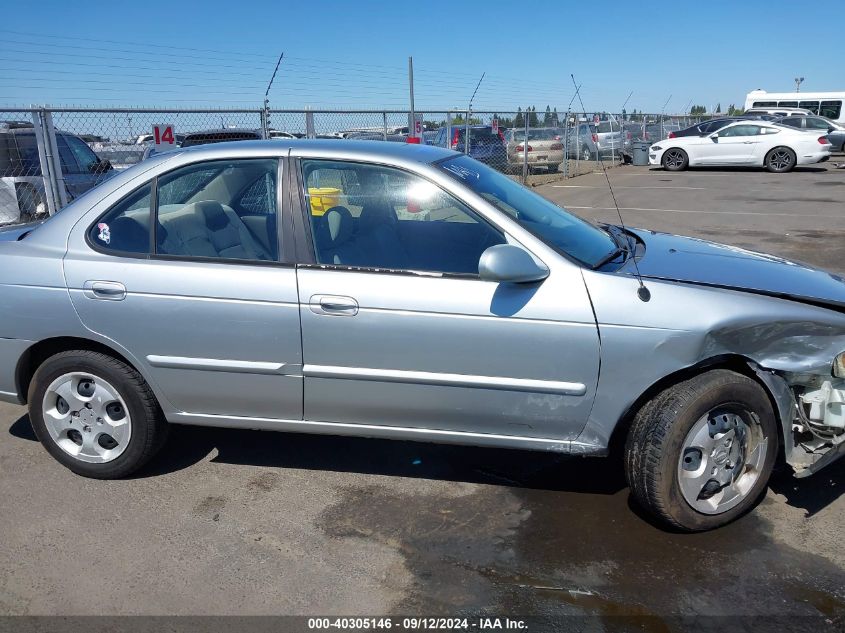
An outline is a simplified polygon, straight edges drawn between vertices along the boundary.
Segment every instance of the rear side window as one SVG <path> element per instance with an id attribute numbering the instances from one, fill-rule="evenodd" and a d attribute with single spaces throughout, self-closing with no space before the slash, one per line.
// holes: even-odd
<path id="1" fill-rule="evenodd" d="M 148 254 L 150 245 L 150 232 L 149 228 L 151 192 L 151 185 L 147 184 L 126 197 L 100 218 L 98 222 L 89 229 L 89 241 L 101 250 L 111 251 L 119 253 Z"/>
<path id="2" fill-rule="evenodd" d="M 821 130 L 826 132 L 830 126 L 830 125 L 826 120 L 818 118 L 812 117 L 806 117 L 806 125 L 807 129 L 812 129 Z"/>
<path id="3" fill-rule="evenodd" d="M 618 123 L 613 122 L 609 121 L 600 121 L 597 127 L 598 132 L 601 133 L 618 132 L 620 128 L 619 127 Z"/>
<path id="4" fill-rule="evenodd" d="M 796 128 L 801 128 L 802 126 L 801 122 L 801 118 L 797 117 L 785 117 L 779 121 L 779 124 L 788 126 Z"/>
<path id="5" fill-rule="evenodd" d="M 8 171 L 5 175 L 12 176 L 37 176 L 41 175 L 40 164 L 37 145 L 34 133 L 20 133 L 8 136 L 9 152 L 9 159 L 10 161 Z"/>
<path id="6" fill-rule="evenodd" d="M 820 107 L 818 114 L 829 119 L 835 120 L 840 118 L 842 107 L 842 103 L 841 99 L 836 101 L 822 101 Z"/>

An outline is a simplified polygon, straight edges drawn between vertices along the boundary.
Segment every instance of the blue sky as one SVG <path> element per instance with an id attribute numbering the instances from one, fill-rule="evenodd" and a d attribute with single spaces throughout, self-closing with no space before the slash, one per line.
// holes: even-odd
<path id="1" fill-rule="evenodd" d="M 5 20 L 0 25 L 0 105 L 211 106 L 259 105 L 279 52 L 286 55 L 269 98 L 276 108 L 408 108 L 407 57 L 414 56 L 417 109 L 465 107 L 481 73 L 487 73 L 474 102 L 474 108 L 503 110 L 528 105 L 565 109 L 573 94 L 570 72 L 580 81 L 585 109 L 618 111 L 632 90 L 627 110 L 659 111 L 671 95 L 666 111 L 679 112 L 689 105 L 741 104 L 750 89 L 792 90 L 795 75 L 806 77 L 801 90 L 845 90 L 841 38 L 832 37 L 831 8 L 806 11 L 793 1 L 761 0 L 695 2 L 650 0 L 589 2 L 399 1 L 226 2 L 218 0 L 199 2 L 75 2 L 38 0 L 38 18 L 9 20 L 10 15 L 22 15 L 20 1 L 1 0 Z"/>

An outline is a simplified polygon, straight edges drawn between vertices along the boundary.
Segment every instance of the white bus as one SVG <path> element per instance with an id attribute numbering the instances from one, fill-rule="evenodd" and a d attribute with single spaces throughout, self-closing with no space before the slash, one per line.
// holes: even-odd
<path id="1" fill-rule="evenodd" d="M 764 90 L 755 90 L 747 94 L 745 102 L 745 109 L 756 108 L 772 108 L 781 107 L 802 108 L 835 121 L 841 124 L 845 124 L 845 109 L 842 105 L 845 101 L 845 92 L 804 92 L 770 93 Z"/>

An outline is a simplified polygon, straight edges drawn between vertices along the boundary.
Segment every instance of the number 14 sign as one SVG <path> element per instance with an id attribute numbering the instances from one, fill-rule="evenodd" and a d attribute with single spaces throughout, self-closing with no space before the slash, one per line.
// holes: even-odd
<path id="1" fill-rule="evenodd" d="M 171 124 L 153 124 L 153 131 L 154 143 L 156 152 L 171 150 L 177 147 L 174 131 L 174 126 Z"/>

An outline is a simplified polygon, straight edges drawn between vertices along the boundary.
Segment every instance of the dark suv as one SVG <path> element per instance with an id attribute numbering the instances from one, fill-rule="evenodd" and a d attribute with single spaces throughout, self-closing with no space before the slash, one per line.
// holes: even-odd
<path id="1" fill-rule="evenodd" d="M 0 122 L 0 224 L 26 222 L 45 217 L 48 211 L 36 139 L 33 124 L 25 122 Z M 101 160 L 80 137 L 66 132 L 56 131 L 56 138 L 62 173 L 69 201 L 79 196 L 107 177 L 112 168 L 108 161 Z"/>
<path id="2" fill-rule="evenodd" d="M 475 125 L 469 126 L 469 143 L 467 148 L 466 134 L 467 126 L 457 125 L 450 128 L 451 132 L 447 140 L 447 128 L 440 128 L 432 144 L 462 152 L 481 162 L 503 171 L 508 168 L 508 162 L 505 139 L 501 131 L 494 131 L 493 126 Z"/>

